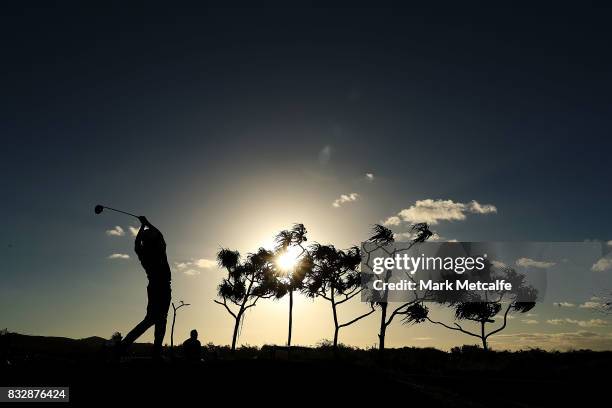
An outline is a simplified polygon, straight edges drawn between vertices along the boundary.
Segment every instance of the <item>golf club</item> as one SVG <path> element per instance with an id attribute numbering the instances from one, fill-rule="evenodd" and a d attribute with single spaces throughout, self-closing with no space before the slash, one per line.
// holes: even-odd
<path id="1" fill-rule="evenodd" d="M 96 205 L 94 210 L 95 212 L 95 214 L 99 214 L 103 212 L 104 209 L 110 210 L 128 215 L 133 217 L 138 218 L 138 216 L 131 213 L 120 210 L 113 208 L 105 206 L 100 205 Z"/>

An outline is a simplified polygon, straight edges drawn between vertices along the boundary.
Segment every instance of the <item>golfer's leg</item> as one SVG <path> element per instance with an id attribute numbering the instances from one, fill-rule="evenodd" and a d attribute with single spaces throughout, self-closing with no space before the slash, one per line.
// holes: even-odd
<path id="1" fill-rule="evenodd" d="M 155 317 L 155 327 L 154 350 L 154 356 L 161 357 L 162 345 L 166 330 L 167 316 L 171 301 L 171 290 L 169 286 L 157 286 L 155 290 L 154 302 L 151 303 L 151 310 Z"/>
<path id="2" fill-rule="evenodd" d="M 154 356 L 160 356 L 162 348 L 163 341 L 165 334 L 166 329 L 167 319 L 166 315 L 164 315 L 159 317 L 155 323 L 154 347 Z"/>
<path id="3" fill-rule="evenodd" d="M 130 345 L 148 329 L 155 323 L 154 297 L 152 293 L 150 285 L 147 285 L 147 297 L 148 301 L 147 306 L 147 310 L 145 318 L 135 327 L 128 334 L 122 342 L 123 349 Z"/>
<path id="4" fill-rule="evenodd" d="M 122 342 L 122 345 L 126 347 L 130 345 L 148 329 L 155 323 L 147 314 L 144 319 L 129 332 L 126 336 Z"/>

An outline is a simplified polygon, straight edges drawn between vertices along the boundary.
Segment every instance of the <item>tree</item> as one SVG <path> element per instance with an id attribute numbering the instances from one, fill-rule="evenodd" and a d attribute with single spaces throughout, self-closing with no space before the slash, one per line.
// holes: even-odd
<path id="1" fill-rule="evenodd" d="M 334 326 L 333 348 L 337 351 L 339 330 L 353 324 L 375 312 L 374 306 L 370 305 L 371 310 L 356 317 L 344 323 L 339 323 L 338 312 L 337 308 L 362 292 L 360 273 L 357 270 L 361 262 L 361 253 L 359 247 L 353 247 L 345 251 L 339 250 L 332 245 L 323 245 L 316 243 L 310 246 L 309 251 L 313 259 L 312 269 L 307 272 L 304 282 L 303 292 L 311 298 L 320 297 L 330 302 L 332 310 Z"/>
<path id="2" fill-rule="evenodd" d="M 412 238 L 409 242 L 408 247 L 402 248 L 395 248 L 391 251 L 387 250 L 388 246 L 394 244 L 395 240 L 393 232 L 389 229 L 377 223 L 373 228 L 374 235 L 368 239 L 369 246 L 364 246 L 364 250 L 366 258 L 366 265 L 371 267 L 370 262 L 371 254 L 379 250 L 383 250 L 389 257 L 393 257 L 400 252 L 407 251 L 416 244 L 424 242 L 434 235 L 427 223 L 418 223 L 411 226 L 410 230 L 413 234 Z M 388 304 L 385 300 L 373 302 L 381 310 L 379 334 L 379 349 L 382 355 L 385 348 L 386 331 L 396 316 L 409 314 L 414 306 L 424 299 L 415 298 L 400 305 L 392 310 L 388 310 Z M 390 278 L 391 273 L 388 270 L 385 274 L 385 282 Z M 388 288 L 382 298 L 386 300 L 388 293 Z"/>
<path id="3" fill-rule="evenodd" d="M 491 281 L 495 279 L 503 279 L 512 285 L 512 291 L 501 290 L 496 292 L 488 291 L 441 291 L 437 296 L 436 303 L 445 304 L 453 309 L 456 322 L 452 325 L 439 321 L 432 320 L 429 316 L 429 308 L 421 302 L 414 305 L 404 319 L 405 323 L 420 323 L 426 320 L 430 322 L 480 339 L 483 349 L 488 351 L 488 337 L 500 332 L 506 328 L 509 312 L 526 313 L 534 307 L 537 296 L 537 290 L 531 286 L 526 284 L 524 275 L 517 273 L 514 269 L 503 267 L 500 274 L 490 273 L 478 278 L 482 281 Z M 503 321 L 500 327 L 487 332 L 486 325 L 495 323 L 494 318 L 504 309 L 502 317 Z M 470 331 L 460 324 L 461 321 L 474 322 L 478 325 L 479 331 Z M 493 270 L 488 263 L 488 271 Z"/>
<path id="4" fill-rule="evenodd" d="M 274 276 L 276 277 L 275 296 L 278 300 L 288 294 L 289 296 L 289 302 L 288 333 L 287 346 L 291 347 L 293 318 L 292 317 L 294 291 L 302 289 L 305 276 L 308 271 L 312 269 L 313 261 L 311 256 L 303 245 L 307 240 L 307 230 L 303 224 L 297 223 L 289 230 L 284 230 L 278 233 L 275 238 L 276 248 L 276 258 L 277 260 L 284 256 L 290 255 L 293 259 L 284 267 L 277 262 L 274 266 Z M 289 254 L 296 249 L 299 249 L 295 255 Z"/>
<path id="5" fill-rule="evenodd" d="M 180 308 L 185 307 L 191 305 L 185 303 L 181 300 L 177 307 L 172 301 L 173 315 L 173 317 L 171 329 L 171 349 L 173 346 L 173 339 L 175 323 L 177 312 Z"/>
<path id="6" fill-rule="evenodd" d="M 241 263 L 241 257 L 238 251 L 223 248 L 217 254 L 217 261 L 219 265 L 227 270 L 228 274 L 218 287 L 218 296 L 221 300 L 213 300 L 217 304 L 222 305 L 235 321 L 234 326 L 231 346 L 231 350 L 235 351 L 238 334 L 246 311 L 250 308 L 254 307 L 259 299 L 271 297 L 275 292 L 275 284 L 271 273 L 274 255 L 271 251 L 261 248 L 255 253 L 248 254 L 245 260 Z"/>

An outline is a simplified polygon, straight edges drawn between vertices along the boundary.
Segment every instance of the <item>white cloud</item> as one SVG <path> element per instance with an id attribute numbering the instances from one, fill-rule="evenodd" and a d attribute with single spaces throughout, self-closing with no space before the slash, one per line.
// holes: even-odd
<path id="1" fill-rule="evenodd" d="M 474 200 L 466 203 L 455 202 L 451 200 L 431 199 L 417 200 L 414 205 L 400 211 L 397 215 L 390 217 L 385 221 L 385 225 L 398 225 L 400 221 L 411 223 L 426 222 L 431 225 L 436 225 L 440 221 L 465 221 L 467 213 L 478 214 L 485 214 L 496 213 L 497 209 L 494 205 L 488 204 L 481 204 Z"/>
<path id="2" fill-rule="evenodd" d="M 542 269 L 547 269 L 552 267 L 556 264 L 554 262 L 538 261 L 528 258 L 521 258 L 516 261 L 516 266 L 528 268 L 530 267 Z"/>
<path id="3" fill-rule="evenodd" d="M 559 325 L 563 323 L 564 323 L 564 319 L 550 319 L 546 321 L 548 324 L 555 325 Z"/>
<path id="4" fill-rule="evenodd" d="M 494 260 L 490 262 L 495 268 L 499 268 L 500 269 L 505 268 L 508 266 L 503 262 L 495 260 Z"/>
<path id="5" fill-rule="evenodd" d="M 338 208 L 342 206 L 342 204 L 343 204 L 356 201 L 359 197 L 359 194 L 355 193 L 352 193 L 348 194 L 343 194 L 337 199 L 333 201 L 332 205 L 333 207 Z"/>
<path id="6" fill-rule="evenodd" d="M 394 232 L 393 235 L 395 241 L 402 242 L 407 242 L 414 238 L 414 234 L 410 232 Z"/>
<path id="7" fill-rule="evenodd" d="M 195 261 L 194 262 L 195 265 L 200 268 L 207 269 L 213 268 L 217 266 L 217 262 L 216 262 L 212 260 L 202 258 Z"/>
<path id="8" fill-rule="evenodd" d="M 366 173 L 365 176 L 366 180 L 369 181 L 373 181 L 374 179 L 375 178 L 373 173 Z"/>
<path id="9" fill-rule="evenodd" d="M 581 327 L 602 327 L 608 324 L 605 320 L 599 319 L 581 320 L 565 319 L 567 323 L 575 324 Z"/>
<path id="10" fill-rule="evenodd" d="M 597 327 L 603 327 L 607 325 L 607 321 L 601 319 L 579 320 L 567 318 L 563 319 L 551 319 L 547 320 L 547 323 L 553 325 L 559 325 L 564 323 L 577 325 L 580 327 L 588 328 Z"/>
<path id="11" fill-rule="evenodd" d="M 586 302 L 580 305 L 579 307 L 585 309 L 598 309 L 603 307 L 603 304 L 599 302 L 593 301 L 586 301 Z"/>
<path id="12" fill-rule="evenodd" d="M 539 323 L 538 320 L 530 319 L 524 319 L 520 321 L 524 322 L 522 323 L 533 325 L 533 324 L 537 324 Z"/>
<path id="13" fill-rule="evenodd" d="M 576 304 L 568 302 L 557 302 L 553 303 L 554 306 L 563 307 L 575 307 L 576 305 Z"/>
<path id="14" fill-rule="evenodd" d="M 551 350 L 585 349 L 602 350 L 609 350 L 612 346 L 612 334 L 608 333 L 603 334 L 587 331 L 580 330 L 575 332 L 547 333 L 536 333 L 532 332 L 518 333 L 503 333 L 491 338 L 490 343 L 498 349 L 502 348 L 511 349 L 520 349 L 536 347 Z"/>
<path id="15" fill-rule="evenodd" d="M 603 272 L 612 269 L 612 259 L 608 258 L 600 258 L 591 268 L 591 270 L 595 272 Z"/>
<path id="16" fill-rule="evenodd" d="M 417 234 L 410 232 L 394 232 L 394 237 L 395 241 L 400 242 L 407 242 L 417 237 Z M 435 232 L 433 234 L 429 239 L 429 241 L 455 242 L 459 242 L 455 239 L 448 239 L 442 236 Z"/>
<path id="17" fill-rule="evenodd" d="M 215 261 L 204 258 L 199 259 L 176 262 L 174 264 L 177 269 L 188 275 L 192 276 L 200 274 L 202 269 L 209 269 L 214 268 L 218 265 Z"/>
<path id="18" fill-rule="evenodd" d="M 128 259 L 131 257 L 127 254 L 118 253 L 114 253 L 110 255 L 109 254 L 108 259 Z"/>
<path id="19" fill-rule="evenodd" d="M 132 236 L 135 237 L 136 237 L 137 233 L 138 233 L 139 229 L 138 227 L 130 226 L 129 225 L 129 230 Z"/>
<path id="20" fill-rule="evenodd" d="M 108 236 L 124 236 L 125 234 L 125 233 L 124 229 L 120 226 L 119 227 L 118 225 L 113 228 L 105 231 Z"/>
<path id="21" fill-rule="evenodd" d="M 382 223 L 386 226 L 395 226 L 400 225 L 401 221 L 401 219 L 397 216 L 392 216 L 388 218 Z"/>

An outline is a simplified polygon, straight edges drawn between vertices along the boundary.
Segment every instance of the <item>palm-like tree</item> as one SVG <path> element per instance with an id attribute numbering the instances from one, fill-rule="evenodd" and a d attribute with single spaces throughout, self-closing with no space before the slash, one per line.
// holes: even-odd
<path id="1" fill-rule="evenodd" d="M 276 256 L 280 257 L 292 248 L 298 248 L 300 253 L 296 255 L 294 264 L 287 270 L 283 270 L 276 264 L 274 274 L 276 278 L 275 297 L 279 299 L 289 294 L 288 338 L 286 346 L 291 347 L 293 317 L 292 319 L 294 291 L 302 289 L 306 274 L 312 269 L 313 261 L 312 257 L 304 245 L 307 240 L 307 231 L 304 225 L 300 223 L 295 223 L 290 230 L 282 230 L 275 236 L 276 252 Z"/>
<path id="2" fill-rule="evenodd" d="M 274 257 L 273 252 L 261 248 L 255 253 L 248 254 L 243 262 L 238 251 L 223 248 L 217 254 L 217 261 L 219 265 L 227 270 L 228 274 L 218 287 L 218 296 L 221 300 L 213 300 L 217 304 L 222 305 L 235 321 L 234 326 L 231 346 L 231 350 L 235 351 L 238 334 L 246 311 L 250 308 L 254 307 L 259 299 L 272 297 L 275 293 L 276 285 L 271 273 Z"/>
<path id="3" fill-rule="evenodd" d="M 316 243 L 310 246 L 309 251 L 314 261 L 312 269 L 306 275 L 303 291 L 309 297 L 320 297 L 331 303 L 334 326 L 333 348 L 337 351 L 339 330 L 353 324 L 375 312 L 374 306 L 370 305 L 371 310 L 356 317 L 344 323 L 339 323 L 338 307 L 361 293 L 362 291 L 360 274 L 358 268 L 361 262 L 361 253 L 359 247 L 353 247 L 345 251 L 336 249 L 333 245 L 323 245 Z"/>
<path id="4" fill-rule="evenodd" d="M 366 264 L 369 265 L 370 257 L 373 252 L 382 249 L 387 253 L 389 257 L 395 257 L 396 254 L 403 251 L 408 251 L 413 245 L 427 241 L 433 234 L 427 223 L 419 223 L 411 225 L 410 229 L 413 235 L 408 247 L 404 248 L 396 248 L 390 251 L 385 248 L 391 245 L 395 242 L 393 231 L 379 224 L 374 225 L 373 230 L 373 234 L 366 242 L 370 245 L 364 247 L 364 255 L 366 258 Z M 388 303 L 385 301 L 380 301 L 375 303 L 381 310 L 379 335 L 379 348 L 381 355 L 385 348 L 386 330 L 397 315 L 408 315 L 413 306 L 423 300 L 421 299 L 413 299 L 400 305 L 392 310 L 388 310 Z M 390 276 L 390 272 L 388 270 L 384 280 L 388 280 Z M 388 292 L 385 292 L 385 299 Z"/>
<path id="5" fill-rule="evenodd" d="M 484 350 L 488 351 L 488 337 L 500 332 L 506 328 L 509 313 L 515 312 L 520 313 L 526 313 L 536 306 L 537 290 L 525 282 L 525 276 L 510 268 L 503 268 L 501 277 L 512 285 L 512 291 L 500 291 L 494 294 L 490 291 L 481 293 L 474 291 L 457 291 L 439 292 L 434 300 L 440 304 L 445 304 L 452 308 L 454 312 L 455 321 L 453 325 L 433 320 L 429 317 L 429 309 L 421 302 L 414 305 L 409 309 L 404 319 L 405 323 L 421 323 L 425 320 L 444 327 L 479 339 Z M 486 325 L 495 323 L 495 318 L 500 312 L 504 309 L 501 326 L 487 332 Z M 475 332 L 468 330 L 461 325 L 460 321 L 467 321 L 474 322 L 479 326 L 479 330 Z"/>

